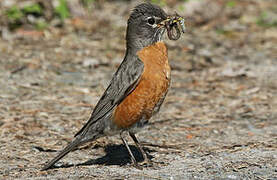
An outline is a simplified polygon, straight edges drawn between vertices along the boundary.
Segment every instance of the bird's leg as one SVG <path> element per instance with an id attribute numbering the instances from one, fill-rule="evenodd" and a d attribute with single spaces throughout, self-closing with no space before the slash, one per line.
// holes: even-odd
<path id="1" fill-rule="evenodd" d="M 130 149 L 128 144 L 126 140 L 125 140 L 123 136 L 123 132 L 121 132 L 120 135 L 121 138 L 128 151 L 131 158 L 131 159 L 133 166 L 139 169 L 141 169 L 137 163 L 137 162 L 132 152 L 131 153 L 131 149 Z"/>
<path id="2" fill-rule="evenodd" d="M 137 147 L 141 152 L 143 156 L 144 160 L 143 163 L 149 163 L 150 162 L 145 151 L 143 149 L 141 145 L 137 139 L 135 135 L 136 134 L 134 134 L 130 132 L 129 133 L 129 134 L 135 143 Z"/>

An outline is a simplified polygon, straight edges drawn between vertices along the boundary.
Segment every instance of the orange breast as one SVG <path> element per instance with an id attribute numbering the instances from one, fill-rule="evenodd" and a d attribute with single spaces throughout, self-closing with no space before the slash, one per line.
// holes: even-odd
<path id="1" fill-rule="evenodd" d="M 142 118 L 146 119 L 150 119 L 153 113 L 155 107 L 159 102 L 165 95 L 169 86 L 170 78 L 170 67 L 168 63 L 167 49 L 164 43 L 160 42 L 145 48 L 137 53 L 138 57 L 143 61 L 144 65 L 144 70 L 139 83 L 132 93 L 127 96 L 117 107 L 113 115 L 113 120 L 118 128 L 126 128 L 130 127 L 137 122 Z"/>

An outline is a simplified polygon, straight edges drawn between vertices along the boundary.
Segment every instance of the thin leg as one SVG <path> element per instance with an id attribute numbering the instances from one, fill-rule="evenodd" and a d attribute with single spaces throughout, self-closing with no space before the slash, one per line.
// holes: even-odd
<path id="1" fill-rule="evenodd" d="M 135 135 L 136 134 L 134 134 L 130 132 L 129 133 L 129 134 L 135 143 L 137 147 L 138 147 L 142 154 L 144 159 L 144 162 L 149 162 L 149 160 L 146 153 L 143 149 L 141 145 L 137 139 Z"/>
<path id="2" fill-rule="evenodd" d="M 120 135 L 121 138 L 128 151 L 131 158 L 132 164 L 136 166 L 137 166 L 137 162 L 129 147 L 127 142 L 124 138 L 123 136 L 123 132 L 121 132 Z"/>

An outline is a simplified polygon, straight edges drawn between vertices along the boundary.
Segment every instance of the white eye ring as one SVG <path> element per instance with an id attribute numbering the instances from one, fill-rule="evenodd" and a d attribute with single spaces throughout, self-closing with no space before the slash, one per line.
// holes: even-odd
<path id="1" fill-rule="evenodd" d="M 151 17 L 147 17 L 146 21 L 147 19 L 147 24 L 151 26 L 152 28 L 156 28 L 158 25 L 157 24 L 158 20 L 162 20 L 161 19 L 160 17 L 153 16 L 149 16 Z"/>
<path id="2" fill-rule="evenodd" d="M 156 19 L 153 17 L 148 17 L 147 19 L 147 23 L 152 26 L 155 24 L 156 24 Z"/>

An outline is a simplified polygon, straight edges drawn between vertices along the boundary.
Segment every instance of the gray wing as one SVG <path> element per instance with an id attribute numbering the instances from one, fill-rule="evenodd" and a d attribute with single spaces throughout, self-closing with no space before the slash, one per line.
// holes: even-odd
<path id="1" fill-rule="evenodd" d="M 100 119 L 108 114 L 112 113 L 113 108 L 117 105 L 128 95 L 132 92 L 138 83 L 142 74 L 144 67 L 144 65 L 142 61 L 136 56 L 132 56 L 131 59 L 125 57 L 125 58 L 114 75 L 109 85 L 100 99 L 97 104 L 92 113 L 90 118 L 86 124 L 83 127 L 75 136 L 75 137 L 81 134 L 85 134 L 89 127 Z"/>

